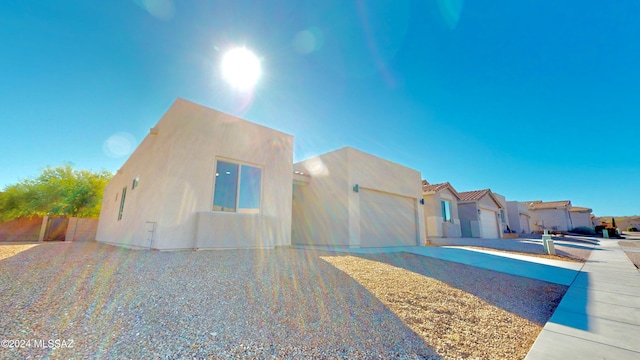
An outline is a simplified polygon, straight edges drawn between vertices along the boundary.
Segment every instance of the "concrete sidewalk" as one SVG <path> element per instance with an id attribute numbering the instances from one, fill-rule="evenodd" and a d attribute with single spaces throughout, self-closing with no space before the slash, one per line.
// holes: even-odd
<path id="1" fill-rule="evenodd" d="M 608 240 L 603 239 L 599 247 L 603 251 L 592 251 L 589 259 L 573 282 L 551 318 L 544 327 L 525 359 L 640 359 L 640 273 L 620 248 L 616 239 Z"/>

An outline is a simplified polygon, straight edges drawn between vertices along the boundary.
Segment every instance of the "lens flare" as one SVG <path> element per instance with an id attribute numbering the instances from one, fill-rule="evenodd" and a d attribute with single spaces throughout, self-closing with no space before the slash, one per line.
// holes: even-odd
<path id="1" fill-rule="evenodd" d="M 223 78 L 233 87 L 240 90 L 249 90 L 254 87 L 261 75 L 261 66 L 260 61 L 255 54 L 243 47 L 241 48 L 236 48 L 229 51 L 223 57 L 221 68 Z"/>
<path id="2" fill-rule="evenodd" d="M 128 133 L 124 132 L 119 132 L 114 134 L 104 141 L 103 146 L 103 150 L 106 155 L 112 158 L 120 158 L 128 155 L 134 150 L 136 145 L 136 141 L 134 136 Z"/>

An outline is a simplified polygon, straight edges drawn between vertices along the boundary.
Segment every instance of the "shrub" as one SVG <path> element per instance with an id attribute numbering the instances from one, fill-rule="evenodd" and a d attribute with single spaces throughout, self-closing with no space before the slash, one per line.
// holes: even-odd
<path id="1" fill-rule="evenodd" d="M 635 227 L 629 226 L 628 228 L 627 226 L 627 231 L 630 232 L 638 232 L 638 229 Z"/>
<path id="2" fill-rule="evenodd" d="M 571 232 L 579 234 L 588 235 L 595 235 L 596 233 L 596 231 L 592 228 L 584 226 L 580 226 L 573 229 Z"/>

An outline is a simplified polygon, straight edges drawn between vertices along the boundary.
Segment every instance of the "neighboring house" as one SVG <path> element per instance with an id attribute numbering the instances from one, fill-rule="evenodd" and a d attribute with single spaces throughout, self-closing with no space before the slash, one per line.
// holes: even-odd
<path id="1" fill-rule="evenodd" d="M 578 207 L 572 206 L 569 211 L 572 224 L 573 228 L 580 227 L 594 227 L 591 219 L 591 215 L 592 209 L 584 207 Z"/>
<path id="2" fill-rule="evenodd" d="M 531 217 L 531 222 L 530 226 L 532 231 L 543 231 L 544 229 L 560 231 L 568 231 L 573 229 L 570 213 L 571 204 L 570 200 L 548 202 L 538 201 L 532 201 L 524 202 L 528 207 L 529 213 Z"/>
<path id="3" fill-rule="evenodd" d="M 430 184 L 425 180 L 423 180 L 423 190 L 422 197 L 424 201 L 424 219 L 427 238 L 458 238 L 462 236 L 459 216 L 458 213 L 458 202 L 460 198 L 456 190 L 448 182 L 437 184 Z"/>
<path id="4" fill-rule="evenodd" d="M 500 230 L 502 227 L 500 216 L 500 210 L 503 210 L 499 201 L 489 188 L 483 190 L 471 191 L 458 193 L 460 199 L 458 202 L 458 208 L 461 224 L 462 237 L 485 238 L 502 238 L 502 233 Z"/>
<path id="5" fill-rule="evenodd" d="M 531 233 L 530 222 L 530 217 L 528 208 L 527 204 L 516 201 L 507 201 L 507 211 L 510 221 L 510 226 L 512 230 L 518 233 L 522 233 L 527 234 Z"/>
<path id="6" fill-rule="evenodd" d="M 420 185 L 421 176 L 420 172 L 349 147 L 340 149 L 293 164 L 295 172 L 293 198 L 292 244 L 355 247 L 413 246 L 424 244 L 425 232 L 423 218 L 422 193 Z"/>
<path id="7" fill-rule="evenodd" d="M 101 242 L 137 248 L 174 249 L 209 248 L 267 248 L 291 243 L 291 223 L 293 168 L 293 136 L 181 99 L 177 99 L 137 148 L 105 188 L 96 239 Z"/>

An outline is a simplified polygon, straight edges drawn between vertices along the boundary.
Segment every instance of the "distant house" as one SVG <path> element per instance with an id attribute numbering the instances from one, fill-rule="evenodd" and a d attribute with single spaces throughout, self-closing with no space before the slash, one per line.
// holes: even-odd
<path id="1" fill-rule="evenodd" d="M 532 231 L 542 231 L 545 229 L 559 231 L 568 231 L 574 228 L 570 215 L 571 203 L 569 200 L 546 202 L 538 200 L 523 202 L 527 205 L 531 218 L 531 222 L 530 226 Z"/>
<path id="2" fill-rule="evenodd" d="M 342 246 L 351 247 L 417 246 L 424 243 L 425 237 L 423 207 L 421 203 L 422 195 L 420 184 L 421 176 L 420 172 L 349 147 L 340 149 L 293 164 L 295 173 L 293 191 L 292 243 L 302 245 Z"/>
<path id="3" fill-rule="evenodd" d="M 594 227 L 591 217 L 592 209 L 584 207 L 578 207 L 572 206 L 569 211 L 572 224 L 574 228 L 579 227 Z"/>
<path id="4" fill-rule="evenodd" d="M 462 236 L 458 207 L 458 202 L 460 198 L 457 192 L 450 183 L 430 184 L 425 180 L 423 180 L 423 190 L 422 197 L 424 201 L 424 219 L 426 230 L 427 238 L 458 238 Z"/>
<path id="5" fill-rule="evenodd" d="M 516 201 L 507 201 L 507 212 L 510 220 L 510 224 L 511 230 L 520 233 L 528 234 L 531 233 L 530 222 L 530 218 L 528 207 L 525 203 L 523 203 Z"/>
<path id="6" fill-rule="evenodd" d="M 498 198 L 492 193 L 490 189 L 471 191 L 458 193 L 460 199 L 458 202 L 458 209 L 460 218 L 462 237 L 485 238 L 502 238 L 502 221 L 500 218 L 501 210 L 504 210 Z"/>

